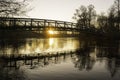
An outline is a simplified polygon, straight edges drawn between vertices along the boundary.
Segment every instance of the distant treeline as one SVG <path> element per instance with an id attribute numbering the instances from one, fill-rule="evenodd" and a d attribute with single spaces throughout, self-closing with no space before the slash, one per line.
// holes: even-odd
<path id="1" fill-rule="evenodd" d="M 120 0 L 115 0 L 113 4 L 108 10 L 108 12 L 104 13 L 106 12 L 101 12 L 101 14 L 97 14 L 96 10 L 95 9 L 94 5 L 91 4 L 88 6 L 87 7 L 83 5 L 81 6 L 79 7 L 81 8 L 76 9 L 76 12 L 74 14 L 73 19 L 75 19 L 77 23 L 77 26 L 75 27 L 83 27 L 92 28 L 96 28 L 99 32 L 104 33 L 114 34 L 119 33 L 120 29 Z"/>

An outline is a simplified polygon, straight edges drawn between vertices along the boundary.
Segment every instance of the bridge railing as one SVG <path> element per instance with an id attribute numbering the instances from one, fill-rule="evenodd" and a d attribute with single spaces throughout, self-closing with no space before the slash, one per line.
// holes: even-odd
<path id="1" fill-rule="evenodd" d="M 28 18 L 12 18 L 0 17 L 0 27 L 3 27 L 7 28 L 8 27 L 17 28 L 21 27 L 26 28 L 41 28 L 48 27 L 63 28 L 76 28 L 76 23 L 68 22 L 53 20 L 42 19 Z"/>

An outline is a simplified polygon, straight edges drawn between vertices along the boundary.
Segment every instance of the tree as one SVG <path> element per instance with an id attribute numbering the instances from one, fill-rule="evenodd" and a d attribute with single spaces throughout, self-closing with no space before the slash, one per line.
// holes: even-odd
<path id="1" fill-rule="evenodd" d="M 76 13 L 74 15 L 73 20 L 74 18 L 77 22 L 77 27 L 81 27 L 80 28 L 84 26 L 87 26 L 87 8 L 86 7 L 82 5 L 79 9 L 76 9 Z"/>
<path id="2" fill-rule="evenodd" d="M 94 18 L 95 20 L 96 12 L 94 9 L 94 6 L 93 5 L 89 5 L 88 7 L 82 5 L 79 9 L 76 9 L 76 11 L 73 17 L 73 20 L 74 18 L 77 22 L 77 27 L 82 28 L 90 28 L 91 27 L 91 23 Z"/>
<path id="3" fill-rule="evenodd" d="M 105 17 L 105 14 L 102 12 L 101 14 L 97 16 L 98 29 L 99 27 L 100 31 L 105 32 L 106 32 L 107 22 L 108 24 L 107 19 L 108 19 L 106 15 Z"/>
<path id="4" fill-rule="evenodd" d="M 115 0 L 114 4 L 115 10 L 116 8 L 117 18 L 117 24 L 119 29 L 120 27 L 120 0 Z"/>
<path id="5" fill-rule="evenodd" d="M 94 9 L 94 5 L 90 4 L 88 7 L 88 24 L 89 28 L 91 25 L 91 21 L 95 19 L 96 13 L 96 11 Z"/>
<path id="6" fill-rule="evenodd" d="M 28 1 L 26 0 L 0 0 L 0 15 L 1 17 L 5 17 L 16 16 L 25 14 L 27 10 L 26 8 L 27 4 Z"/>
<path id="7" fill-rule="evenodd" d="M 119 31 L 120 27 L 120 0 L 115 0 L 114 4 L 113 4 L 109 10 L 108 16 L 108 20 L 109 30 L 113 32 Z"/>
<path id="8" fill-rule="evenodd" d="M 115 27 L 115 16 L 116 12 L 115 11 L 115 7 L 113 6 L 109 9 L 108 18 L 108 22 L 110 27 Z"/>

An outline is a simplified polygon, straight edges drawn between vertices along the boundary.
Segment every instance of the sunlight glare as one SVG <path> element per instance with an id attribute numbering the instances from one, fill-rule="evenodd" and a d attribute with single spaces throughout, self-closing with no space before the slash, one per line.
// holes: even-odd
<path id="1" fill-rule="evenodd" d="M 50 30 L 47 32 L 50 34 L 54 34 L 54 31 Z"/>
<path id="2" fill-rule="evenodd" d="M 54 42 L 54 40 L 55 39 L 51 38 L 49 40 L 49 45 L 52 46 Z"/>

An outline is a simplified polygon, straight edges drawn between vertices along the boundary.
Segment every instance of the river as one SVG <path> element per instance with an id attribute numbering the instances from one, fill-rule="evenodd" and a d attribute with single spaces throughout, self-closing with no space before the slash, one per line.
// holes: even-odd
<path id="1" fill-rule="evenodd" d="M 119 80 L 120 78 L 120 46 L 119 41 L 102 41 L 86 40 L 82 40 L 78 38 L 44 38 L 36 39 L 32 38 L 34 39 L 10 39 L 0 40 L 0 80 Z"/>

